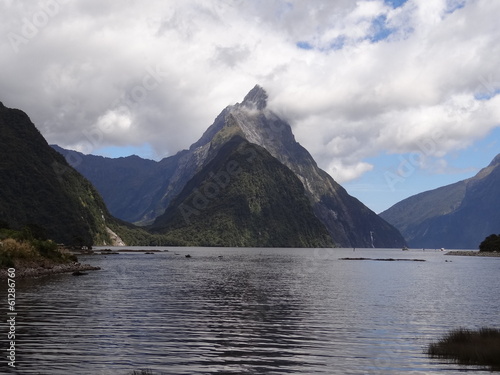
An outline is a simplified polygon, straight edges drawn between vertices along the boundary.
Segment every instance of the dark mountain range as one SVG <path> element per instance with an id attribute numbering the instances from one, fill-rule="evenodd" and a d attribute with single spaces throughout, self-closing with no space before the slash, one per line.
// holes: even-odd
<path id="1" fill-rule="evenodd" d="M 65 159 L 50 147 L 26 114 L 20 110 L 7 108 L 0 103 L 0 184 L 0 221 L 12 229 L 21 229 L 26 226 L 34 228 L 49 238 L 66 244 L 77 245 L 108 244 L 112 243 L 111 233 L 109 227 L 117 224 L 108 212 L 102 199 L 92 185 L 67 163 Z"/>
<path id="2" fill-rule="evenodd" d="M 494 159 L 489 166 L 481 170 L 475 177 L 410 197 L 398 203 L 379 215 L 398 228 L 404 236 L 410 246 L 414 247 L 431 248 L 476 249 L 485 237 L 494 233 L 500 233 L 500 153 Z"/>
<path id="3" fill-rule="evenodd" d="M 288 124 L 267 108 L 267 93 L 257 85 L 245 98 L 242 103 L 226 107 L 199 140 L 186 150 L 156 163 L 147 161 L 143 164 L 134 157 L 113 160 L 77 154 L 79 162 L 73 165 L 94 183 L 110 207 L 112 213 L 123 219 L 145 223 L 153 223 L 152 228 L 168 232 L 173 228 L 179 229 L 181 225 L 178 214 L 174 214 L 180 204 L 191 199 L 190 194 L 196 189 L 200 190 L 206 182 L 206 176 L 215 173 L 211 168 L 219 166 L 225 154 L 218 155 L 223 150 L 227 153 L 226 143 L 233 142 L 236 136 L 253 145 L 260 146 L 258 153 L 260 158 L 270 161 L 269 157 L 276 159 L 283 166 L 289 169 L 302 184 L 305 196 L 314 215 L 326 229 L 335 244 L 348 247 L 401 247 L 406 243 L 397 230 L 350 195 L 325 172 L 319 168 L 309 153 L 295 139 Z M 261 195 L 267 187 L 271 192 L 279 186 L 272 184 L 267 175 L 269 169 L 258 172 L 253 167 L 248 170 L 255 174 L 255 183 L 263 184 L 257 190 Z M 244 199 L 251 208 L 255 197 L 237 183 L 242 192 L 239 199 Z M 268 197 L 267 201 L 262 203 L 264 207 L 281 206 L 285 201 Z M 213 233 L 213 227 L 221 224 L 206 217 L 204 230 Z M 234 202 L 235 192 L 230 189 L 218 198 Z M 237 222 L 242 211 L 224 212 L 224 216 Z M 127 166 L 129 161 L 145 167 L 137 174 Z M 293 187 L 294 195 L 290 202 L 298 202 L 297 190 Z M 191 224 L 183 221 L 185 226 L 196 225 L 201 230 L 196 218 Z M 200 217 L 204 217 L 215 208 L 211 206 L 211 210 L 202 212 Z M 255 216 L 249 217 L 250 222 L 254 223 Z M 120 172 L 116 169 L 119 164 L 123 168 Z M 220 205 L 228 205 L 225 200 Z M 247 183 L 251 183 L 252 179 L 247 179 Z M 289 181 L 283 176 L 282 181 Z M 164 212 L 165 216 L 158 217 Z M 117 194 L 114 198 L 113 191 Z"/>
<path id="4" fill-rule="evenodd" d="M 91 181 L 103 198 L 111 214 L 116 217 L 131 223 L 138 222 L 150 222 L 166 209 L 160 203 L 169 184 L 169 180 L 174 174 L 180 159 L 186 151 L 158 162 L 141 158 L 137 156 L 132 156 L 116 158 L 109 158 L 91 155 L 85 155 L 78 152 L 64 149 L 56 145 L 51 145 L 54 149 L 66 157 L 67 161 L 84 176 Z"/>

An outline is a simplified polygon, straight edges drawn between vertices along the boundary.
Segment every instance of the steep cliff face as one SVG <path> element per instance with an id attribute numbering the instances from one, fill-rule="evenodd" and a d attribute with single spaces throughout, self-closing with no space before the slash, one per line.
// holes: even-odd
<path id="1" fill-rule="evenodd" d="M 242 135 L 248 142 L 261 146 L 275 158 L 294 172 L 305 188 L 305 192 L 317 217 L 325 225 L 336 245 L 347 247 L 404 247 L 405 241 L 396 229 L 379 217 L 356 199 L 352 197 L 324 171 L 319 168 L 309 152 L 296 141 L 289 124 L 267 108 L 267 94 L 263 88 L 256 86 L 250 91 L 241 104 L 228 107 L 221 113 L 214 123 L 196 143 L 192 145 L 191 150 L 206 150 L 207 158 L 231 136 L 237 134 Z"/>
<path id="2" fill-rule="evenodd" d="M 472 178 L 413 196 L 401 201 L 379 215 L 399 228 L 411 247 L 475 249 L 485 237 L 491 234 L 500 232 L 500 181 L 500 155 L 497 155 L 489 165 Z"/>
<path id="3" fill-rule="evenodd" d="M 49 238 L 66 244 L 87 245 L 107 243 L 111 242 L 107 229 L 108 220 L 111 220 L 103 201 L 92 185 L 76 171 L 68 165 L 64 158 L 50 147 L 26 114 L 20 110 L 7 108 L 0 102 L 0 185 L 0 220 L 14 229 L 21 229 L 25 226 L 35 227 Z"/>

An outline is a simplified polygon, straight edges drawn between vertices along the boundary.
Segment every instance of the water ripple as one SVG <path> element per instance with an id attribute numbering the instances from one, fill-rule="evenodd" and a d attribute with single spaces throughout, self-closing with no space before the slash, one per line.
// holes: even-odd
<path id="1" fill-rule="evenodd" d="M 496 260 L 454 258 L 452 263 L 445 263 L 441 253 L 420 253 L 428 262 L 343 262 L 338 259 L 349 254 L 347 250 L 321 253 L 313 250 L 275 249 L 189 249 L 191 260 L 171 252 L 146 256 L 142 254 L 124 254 L 112 257 L 97 256 L 86 260 L 102 267 L 102 271 L 93 272 L 84 277 L 60 275 L 18 282 L 16 342 L 18 374 L 128 374 L 133 370 L 148 368 L 164 374 L 425 374 L 454 373 L 462 370 L 456 365 L 430 359 L 423 352 L 424 347 L 451 328 L 463 327 L 499 326 L 499 300 L 500 282 L 497 276 L 500 263 Z M 366 250 L 365 255 L 379 258 L 394 256 L 394 251 Z M 417 257 L 414 252 L 405 252 L 402 256 Z M 469 373 L 484 373 L 479 369 L 469 369 Z"/>

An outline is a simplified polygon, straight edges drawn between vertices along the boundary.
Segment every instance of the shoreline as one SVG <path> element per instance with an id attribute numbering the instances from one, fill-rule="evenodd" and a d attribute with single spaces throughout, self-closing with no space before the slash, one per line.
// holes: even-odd
<path id="1" fill-rule="evenodd" d="M 467 256 L 486 257 L 500 257 L 500 252 L 490 252 L 470 251 L 465 250 L 463 251 L 450 251 L 443 255 L 460 256 Z"/>
<path id="2" fill-rule="evenodd" d="M 23 278 L 33 278 L 50 275 L 82 271 L 100 270 L 100 267 L 92 266 L 88 264 L 74 263 L 69 263 L 67 264 L 54 264 L 47 267 L 37 266 L 39 267 L 14 267 L 16 271 L 16 279 Z M 0 279 L 8 279 L 8 274 L 7 269 L 0 269 Z"/>
<path id="3" fill-rule="evenodd" d="M 68 250 L 72 254 L 78 256 L 83 256 L 106 255 L 114 255 L 122 253 L 160 253 L 169 252 L 169 250 L 160 250 L 154 249 L 150 250 L 142 249 L 131 249 L 125 248 L 121 249 L 116 247 L 112 249 L 107 248 L 105 249 L 98 249 L 79 251 L 72 250 Z"/>

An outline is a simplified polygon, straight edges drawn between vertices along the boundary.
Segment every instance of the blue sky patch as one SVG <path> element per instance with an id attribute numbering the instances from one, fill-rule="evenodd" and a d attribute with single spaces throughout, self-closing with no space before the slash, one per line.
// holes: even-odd
<path id="1" fill-rule="evenodd" d="M 345 44 L 346 38 L 346 37 L 342 35 L 335 38 L 330 44 L 330 49 L 333 50 L 339 50 L 343 48 Z"/>
<path id="2" fill-rule="evenodd" d="M 460 9 L 465 7 L 466 3 L 466 0 L 448 0 L 447 3 L 446 13 L 449 14 L 450 14 Z"/>
<path id="3" fill-rule="evenodd" d="M 405 4 L 408 0 L 384 0 L 385 4 L 387 4 L 393 7 L 393 8 L 397 8 Z"/>
<path id="4" fill-rule="evenodd" d="M 128 157 L 126 156 L 136 155 L 142 158 L 154 160 L 155 152 L 149 144 L 144 144 L 141 146 L 111 146 L 103 147 L 93 151 L 92 154 L 111 158 Z"/>
<path id="5" fill-rule="evenodd" d="M 500 94 L 500 88 L 494 88 L 496 89 L 490 88 L 488 90 L 481 92 L 475 94 L 474 97 L 477 100 L 482 100 L 486 101 L 491 99 L 497 95 Z"/>
<path id="6" fill-rule="evenodd" d="M 313 48 L 313 47 L 309 42 L 305 41 L 300 41 L 296 43 L 296 46 L 301 49 L 308 50 L 312 50 Z"/>
<path id="7" fill-rule="evenodd" d="M 372 28 L 372 34 L 370 38 L 369 39 L 373 42 L 375 43 L 381 40 L 385 39 L 394 32 L 394 29 L 388 28 L 386 24 L 387 18 L 385 15 L 380 15 L 373 20 L 371 30 Z"/>
<path id="8" fill-rule="evenodd" d="M 426 155 L 420 149 L 413 153 L 399 154 L 391 154 L 384 152 L 374 157 L 364 159 L 364 161 L 374 165 L 374 169 L 366 173 L 356 180 L 341 184 L 350 194 L 359 199 L 377 213 L 381 212 L 402 200 L 418 193 L 454 183 L 472 177 L 478 173 L 480 169 L 487 167 L 498 153 L 500 142 L 500 126 L 492 130 L 487 136 L 474 142 L 467 148 L 460 151 L 448 153 L 444 158 L 448 164 L 445 171 L 438 172 L 419 168 L 419 154 Z M 431 156 L 431 160 L 437 159 Z"/>

